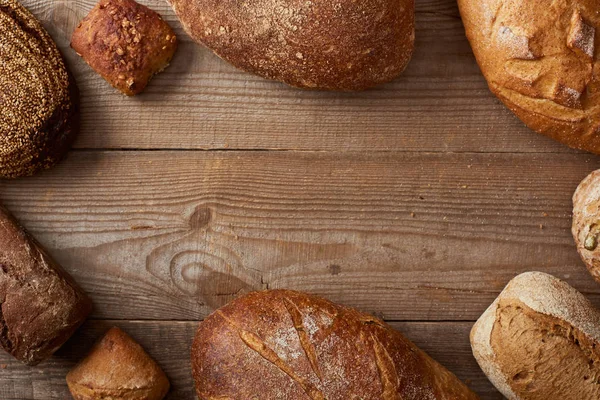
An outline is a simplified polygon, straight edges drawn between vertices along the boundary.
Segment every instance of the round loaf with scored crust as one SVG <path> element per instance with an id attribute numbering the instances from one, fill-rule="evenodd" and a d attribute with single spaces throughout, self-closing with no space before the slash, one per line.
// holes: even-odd
<path id="1" fill-rule="evenodd" d="M 346 0 L 324 1 L 294 0 L 169 0 L 187 33 L 194 39 L 214 51 L 217 55 L 241 69 L 297 87 L 312 89 L 347 91 L 360 90 L 394 79 L 404 70 L 410 59 L 414 48 L 414 0 Z"/>
<path id="2" fill-rule="evenodd" d="M 560 279 L 541 272 L 526 272 L 512 279 L 498 297 L 478 320 L 472 329 L 470 338 L 474 356 L 484 372 L 497 389 L 509 400 L 545 400 L 549 399 L 574 400 L 595 400 L 600 399 L 600 312 L 578 291 Z"/>
<path id="3" fill-rule="evenodd" d="M 214 313 L 201 322 L 192 347 L 192 368 L 199 400 L 219 399 L 338 400 L 358 399 L 367 400 L 395 399 L 412 400 L 474 400 L 479 399 L 458 378 L 381 320 L 353 309 L 337 305 L 316 296 L 287 290 L 272 290 L 251 293 L 232 302 Z"/>
<path id="4" fill-rule="evenodd" d="M 15 0 L 0 0 L 0 177 L 9 178 L 31 175 L 40 170 L 53 166 L 64 156 L 79 128 L 78 107 L 78 90 L 61 54 L 50 36 L 32 14 Z"/>
<path id="5" fill-rule="evenodd" d="M 598 0 L 558 0 L 550 2 L 535 0 L 458 0 L 459 5 L 466 32 L 477 60 L 492 92 L 530 128 L 574 148 L 600 153 L 600 17 Z"/>

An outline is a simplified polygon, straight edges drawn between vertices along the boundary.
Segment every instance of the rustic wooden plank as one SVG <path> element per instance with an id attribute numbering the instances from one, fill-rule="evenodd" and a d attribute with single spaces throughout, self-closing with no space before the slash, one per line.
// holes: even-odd
<path id="1" fill-rule="evenodd" d="M 325 295 L 335 301 L 357 306 L 391 320 L 475 320 L 516 273 L 531 270 L 545 271 L 566 279 L 600 306 L 600 291 L 579 260 L 570 234 L 571 194 L 581 179 L 600 165 L 597 157 L 571 154 L 453 154 L 427 153 L 211 152 L 184 151 L 172 152 L 72 152 L 67 160 L 56 168 L 34 178 L 0 182 L 0 198 L 94 297 L 96 318 L 197 320 L 237 295 L 254 289 L 287 287 Z"/>
<path id="2" fill-rule="evenodd" d="M 172 390 L 166 399 L 189 400 L 195 399 L 189 356 L 191 343 L 197 322 L 157 321 L 89 321 L 52 359 L 35 368 L 27 367 L 15 361 L 6 354 L 0 352 L 0 370 L 0 397 L 4 400 L 45 400 L 70 398 L 64 379 L 68 371 L 85 355 L 91 344 L 113 325 L 119 326 L 135 338 L 162 367 L 172 383 Z M 394 327 L 401 330 L 409 338 L 465 381 L 481 396 L 482 400 L 494 400 L 502 398 L 489 382 L 477 365 L 471 353 L 468 338 L 471 323 L 462 322 L 430 323 L 392 323 Z"/>
<path id="3" fill-rule="evenodd" d="M 83 130 L 75 146 L 81 148 L 262 149 L 333 150 L 337 151 L 368 150 L 534 152 L 572 152 L 565 147 L 529 131 L 488 90 L 467 42 L 454 0 L 417 1 L 417 39 L 415 56 L 404 75 L 392 83 L 362 93 L 328 93 L 296 90 L 237 70 L 205 49 L 192 43 L 184 33 L 165 0 L 142 0 L 160 13 L 177 29 L 182 44 L 171 66 L 156 78 L 143 95 L 133 99 L 120 96 L 86 65 L 68 46 L 70 36 L 77 23 L 93 6 L 96 0 L 23 0 L 43 21 L 65 53 L 81 87 Z"/>

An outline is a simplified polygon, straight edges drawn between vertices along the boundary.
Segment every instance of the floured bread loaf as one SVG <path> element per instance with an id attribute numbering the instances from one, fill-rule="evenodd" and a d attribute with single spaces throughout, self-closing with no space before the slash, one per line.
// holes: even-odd
<path id="1" fill-rule="evenodd" d="M 510 282 L 494 302 L 477 321 L 471 332 L 471 343 L 475 358 L 492 383 L 510 400 L 596 400 L 600 398 L 600 314 L 583 295 L 566 283 L 550 275 L 538 272 L 520 274 Z"/>
<path id="2" fill-rule="evenodd" d="M 477 399 L 478 397 L 450 372 L 381 320 L 347 307 L 339 306 L 316 296 L 285 290 L 274 290 L 252 293 L 233 301 L 201 322 L 192 347 L 192 367 L 198 396 L 201 400 L 218 399 L 338 400 L 359 399 L 446 400 Z"/>
<path id="3" fill-rule="evenodd" d="M 412 55 L 414 44 L 414 0 L 361 0 L 317 1 L 295 0 L 169 0 L 187 32 L 192 38 L 208 47 L 221 57 L 241 69 L 297 87 L 315 89 L 348 91 L 365 89 L 393 79 L 404 70 Z"/>
<path id="4" fill-rule="evenodd" d="M 579 185 L 573 196 L 573 209 L 572 232 L 579 253 L 582 259 L 595 280 L 600 282 L 600 248 L 599 244 L 600 238 L 600 169 L 589 174 Z"/>
<path id="5" fill-rule="evenodd" d="M 53 166 L 64 156 L 79 128 L 78 107 L 78 91 L 75 83 L 68 71 L 62 56 L 51 38 L 34 16 L 15 0 L 0 0 L 0 178 L 16 177 L 30 175 L 42 169 Z"/>
<path id="6" fill-rule="evenodd" d="M 478 62 L 491 90 L 522 120 L 531 128 L 572 147 L 600 154 L 600 64 L 598 57 L 600 50 L 600 3 L 596 0 L 561 0 L 549 2 L 514 0 L 458 0 L 460 10 L 468 37 Z"/>

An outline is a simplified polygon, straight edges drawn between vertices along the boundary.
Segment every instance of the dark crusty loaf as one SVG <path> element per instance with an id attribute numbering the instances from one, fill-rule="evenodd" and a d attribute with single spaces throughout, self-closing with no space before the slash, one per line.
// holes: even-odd
<path id="1" fill-rule="evenodd" d="M 0 205 L 0 345 L 8 352 L 18 359 L 30 365 L 34 365 L 50 357 L 72 334 L 84 321 L 92 307 L 90 300 L 73 281 L 47 254 L 31 236 L 22 229 L 11 215 Z"/>
<path id="2" fill-rule="evenodd" d="M 51 167 L 64 156 L 79 128 L 78 105 L 78 93 L 76 85 L 66 66 L 62 56 L 51 38 L 38 21 L 23 7 L 15 0 L 0 0 L 0 176 L 5 178 L 30 175 L 42 169 Z"/>
<path id="3" fill-rule="evenodd" d="M 200 324 L 192 348 L 192 367 L 198 396 L 201 400 L 218 399 L 274 399 L 283 400 L 311 399 L 315 400 L 382 399 L 424 400 L 431 399 L 457 400 L 478 398 L 462 382 L 396 331 L 378 319 L 350 308 L 337 305 L 319 297 L 287 290 L 273 290 L 252 293 L 236 300 L 216 311 Z"/>
<path id="4" fill-rule="evenodd" d="M 114 87 L 127 95 L 132 96 L 142 92 L 152 77 L 167 67 L 177 47 L 177 39 L 172 29 L 156 12 L 132 0 L 101 0 L 91 12 L 81 22 L 74 32 L 71 41 L 71 47 L 97 72 Z"/>
<path id="5" fill-rule="evenodd" d="M 566 283 L 550 275 L 538 272 L 528 272 L 515 277 L 479 319 L 471 331 L 471 344 L 477 361 L 492 383 L 510 400 L 600 400 L 600 312 L 580 293 Z"/>
<path id="6" fill-rule="evenodd" d="M 458 0 L 467 35 L 481 69 L 487 80 L 491 90 L 522 120 L 531 128 L 572 147 L 600 154 L 600 62 L 598 56 L 600 52 L 600 3 L 596 0 L 525 1 L 521 0 Z"/>
<path id="7" fill-rule="evenodd" d="M 238 68 L 301 88 L 348 91 L 365 89 L 393 79 L 404 70 L 412 55 L 414 44 L 414 0 L 361 0 L 317 1 L 295 0 L 261 0 L 249 1 L 227 0 L 169 0 L 187 32 L 192 38 L 206 46 Z"/>
<path id="8" fill-rule="evenodd" d="M 165 374 L 151 357 L 145 352 L 143 348 L 128 335 L 117 327 L 112 327 L 93 347 L 88 355 L 75 367 L 68 374 L 66 379 L 71 393 L 75 400 L 108 400 L 112 399 L 135 400 L 160 400 L 167 394 L 170 384 Z"/>
<path id="9" fill-rule="evenodd" d="M 593 277 L 596 281 L 600 282 L 600 248 L 599 244 L 600 238 L 600 170 L 596 170 L 587 176 L 579 185 L 573 196 L 573 209 L 572 232 L 579 254 Z"/>

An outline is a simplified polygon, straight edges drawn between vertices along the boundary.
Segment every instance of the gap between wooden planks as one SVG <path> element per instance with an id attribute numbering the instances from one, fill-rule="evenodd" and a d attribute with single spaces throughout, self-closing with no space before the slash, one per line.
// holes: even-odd
<path id="1" fill-rule="evenodd" d="M 11 359 L 4 353 L 0 354 L 0 371 L 0 398 L 4 400 L 21 400 L 28 399 L 39 400 L 62 399 L 70 398 L 65 380 L 66 374 L 87 351 L 93 342 L 112 326 L 119 326 L 133 336 L 158 362 L 170 379 L 173 388 L 166 399 L 177 400 L 192 400 L 196 398 L 191 374 L 190 349 L 194 334 L 197 327 L 197 322 L 165 321 L 92 321 L 87 322 L 76 334 L 53 358 L 37 367 L 28 367 Z M 419 346 L 465 381 L 485 400 L 502 399 L 480 370 L 471 354 L 467 339 L 471 323 L 461 322 L 431 323 L 421 322 L 396 322 L 391 325 L 401 331 Z"/>
<path id="2" fill-rule="evenodd" d="M 121 96 L 86 65 L 69 46 L 71 32 L 95 4 L 95 0 L 23 0 L 24 4 L 42 20 L 66 56 L 81 89 L 82 103 L 82 131 L 75 145 L 79 148 L 136 149 L 177 148 L 214 149 L 276 149 L 354 151 L 394 150 L 427 151 L 553 152 L 571 153 L 566 147 L 531 132 L 490 93 L 472 54 L 460 20 L 455 0 L 417 1 L 416 52 L 406 72 L 393 82 L 362 93 L 329 93 L 298 90 L 239 71 L 189 39 L 165 0 L 140 0 L 162 15 L 176 29 L 181 45 L 170 67 L 153 80 L 144 94 L 133 99 Z"/>

